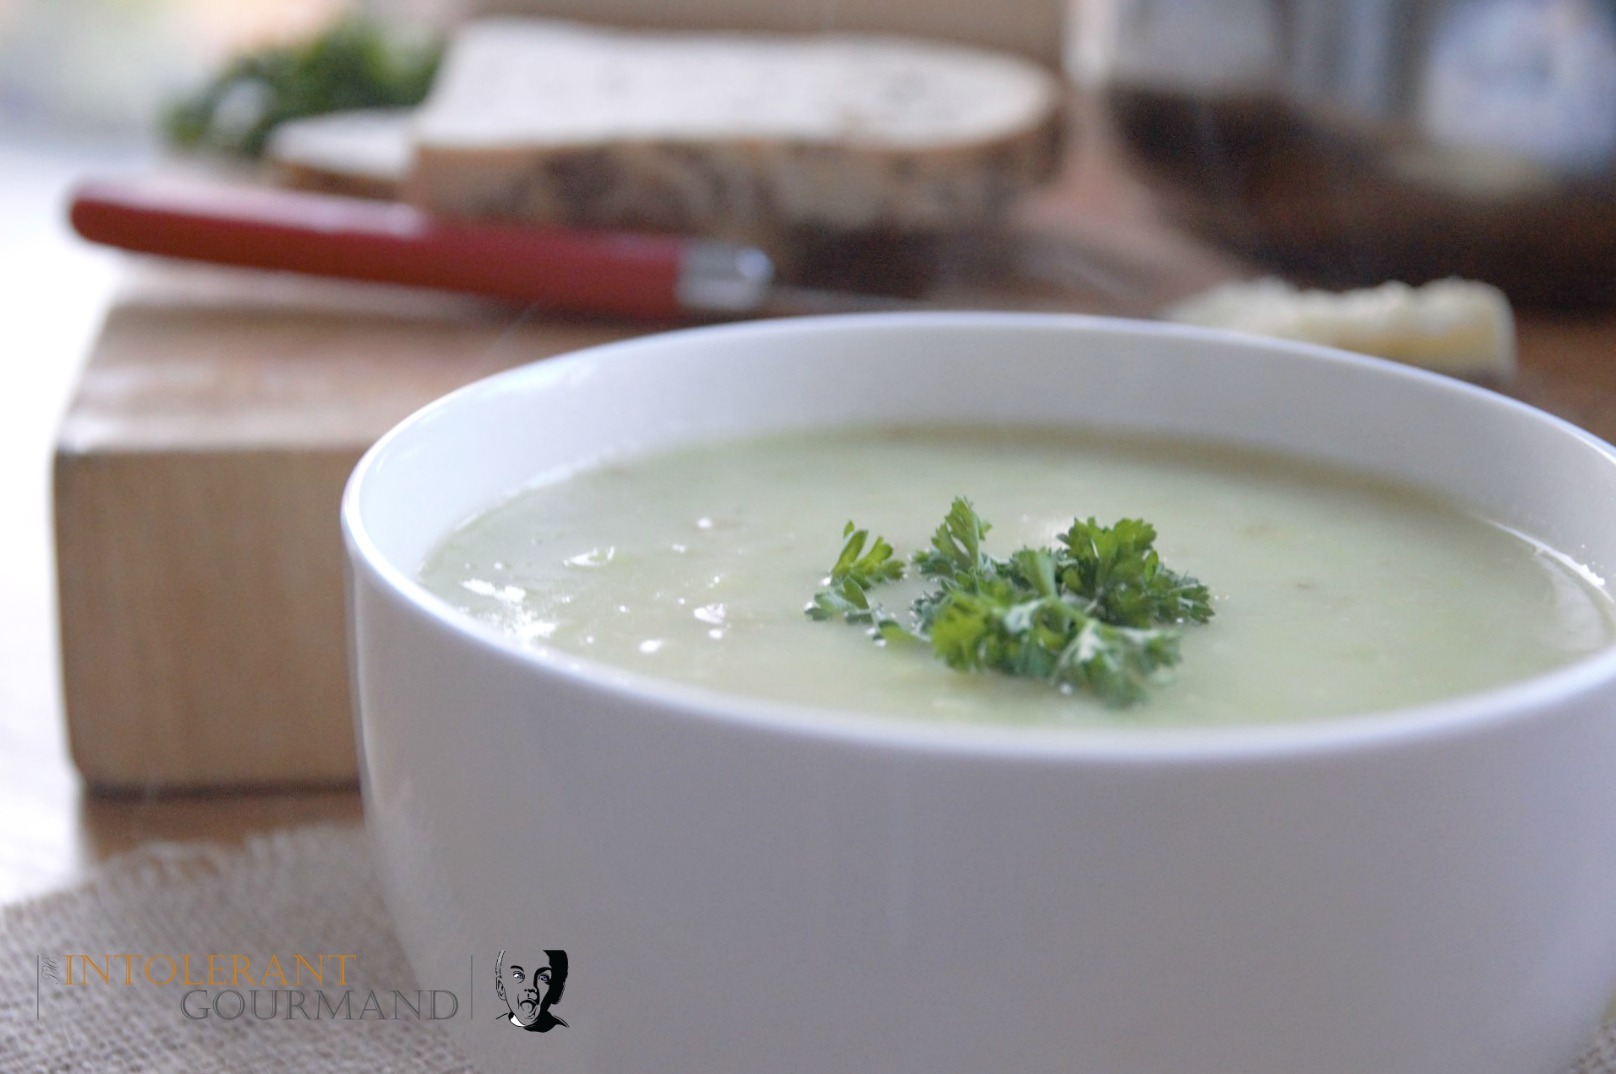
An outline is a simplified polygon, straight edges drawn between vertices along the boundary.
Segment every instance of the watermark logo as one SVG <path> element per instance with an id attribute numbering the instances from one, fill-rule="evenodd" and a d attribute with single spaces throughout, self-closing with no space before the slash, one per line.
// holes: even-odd
<path id="1" fill-rule="evenodd" d="M 35 1018 L 70 1010 L 75 995 L 100 1003 L 125 989 L 132 1000 L 141 992 L 173 1007 L 190 1022 L 251 1020 L 320 1021 L 441 1021 L 458 1017 L 488 1018 L 474 1006 L 478 993 L 487 988 L 486 969 L 469 957 L 464 988 L 380 988 L 370 975 L 359 973 L 359 955 L 347 952 L 73 952 L 35 956 Z M 556 1010 L 566 990 L 571 960 L 564 949 L 502 949 L 493 963 L 497 1021 L 527 1032 L 544 1033 L 571 1026 Z"/>
<path id="2" fill-rule="evenodd" d="M 569 962 L 566 950 L 547 949 L 527 951 L 500 951 L 495 964 L 495 989 L 505 1008 L 499 1016 L 500 1020 L 525 1031 L 543 1033 L 570 1024 L 552 1011 L 562 998 L 569 970 Z"/>
<path id="3" fill-rule="evenodd" d="M 82 993 L 89 990 L 154 988 L 175 995 L 180 1014 L 187 1020 L 408 1020 L 435 1021 L 453 1018 L 460 1010 L 460 996 L 448 989 L 384 989 L 360 985 L 353 977 L 358 956 L 351 953 L 275 953 L 264 959 L 244 952 L 181 953 L 72 953 L 36 956 L 36 1018 L 41 1017 L 42 993 Z"/>

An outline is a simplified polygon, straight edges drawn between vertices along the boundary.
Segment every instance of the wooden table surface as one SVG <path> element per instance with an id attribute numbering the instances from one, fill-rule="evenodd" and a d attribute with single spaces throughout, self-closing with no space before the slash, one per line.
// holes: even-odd
<path id="1" fill-rule="evenodd" d="M 0 292 L 18 299 L 0 330 L 13 384 L 0 405 L 0 495 L 18 506 L 0 544 L 0 902 L 35 895 L 74 881 L 111 855 L 162 840 L 235 839 L 276 827 L 320 820 L 352 820 L 361 814 L 356 792 L 346 789 L 274 793 L 99 797 L 83 791 L 65 751 L 56 662 L 47 495 L 48 462 L 55 422 L 67 398 L 77 368 L 118 285 L 118 258 L 74 243 L 60 222 L 61 186 L 82 161 L 24 159 L 0 144 L 0 221 L 27 225 L 0 233 Z M 1616 441 L 1616 313 L 1583 315 L 1526 313 L 1519 317 L 1521 369 L 1512 393 Z M 1163 229 L 1139 191 L 1080 173 L 1068 177 L 1069 187 L 1051 197 L 1052 222 L 1107 255 L 1098 264 L 1114 266 L 1119 255 L 1133 267 L 1170 266 L 1181 284 L 1213 280 L 1232 271 L 1228 263 Z"/>

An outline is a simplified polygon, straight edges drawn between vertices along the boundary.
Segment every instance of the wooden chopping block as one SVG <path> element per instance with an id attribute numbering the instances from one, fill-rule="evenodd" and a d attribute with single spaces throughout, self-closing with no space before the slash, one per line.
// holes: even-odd
<path id="1" fill-rule="evenodd" d="M 631 334 L 628 326 L 524 319 L 517 311 L 435 294 L 187 266 L 141 266 L 107 317 L 57 437 L 54 484 L 64 695 L 72 755 L 87 782 L 98 789 L 139 790 L 341 782 L 357 775 L 346 665 L 343 558 L 337 508 L 347 476 L 365 449 L 398 420 L 454 387 L 510 366 Z"/>

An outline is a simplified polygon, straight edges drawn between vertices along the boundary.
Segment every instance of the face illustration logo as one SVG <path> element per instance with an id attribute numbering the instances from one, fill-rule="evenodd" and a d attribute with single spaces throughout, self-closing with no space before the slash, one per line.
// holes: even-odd
<path id="1" fill-rule="evenodd" d="M 496 960 L 496 990 L 507 1010 L 498 1017 L 516 1027 L 533 1032 L 546 1032 L 555 1027 L 568 1027 L 568 1023 L 550 1010 L 561 1000 L 568 972 L 568 956 L 564 950 L 547 950 L 524 953 L 518 952 L 509 957 L 503 949 Z"/>

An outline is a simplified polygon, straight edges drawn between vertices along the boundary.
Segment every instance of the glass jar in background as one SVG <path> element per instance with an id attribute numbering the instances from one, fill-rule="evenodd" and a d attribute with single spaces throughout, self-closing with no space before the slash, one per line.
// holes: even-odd
<path id="1" fill-rule="evenodd" d="M 1306 282 L 1339 287 L 1464 276 L 1497 284 L 1517 302 L 1559 306 L 1616 304 L 1616 4 L 1603 0 L 1074 0 L 1071 63 L 1077 79 L 1094 87 L 1123 152 L 1181 222 L 1259 264 Z"/>

